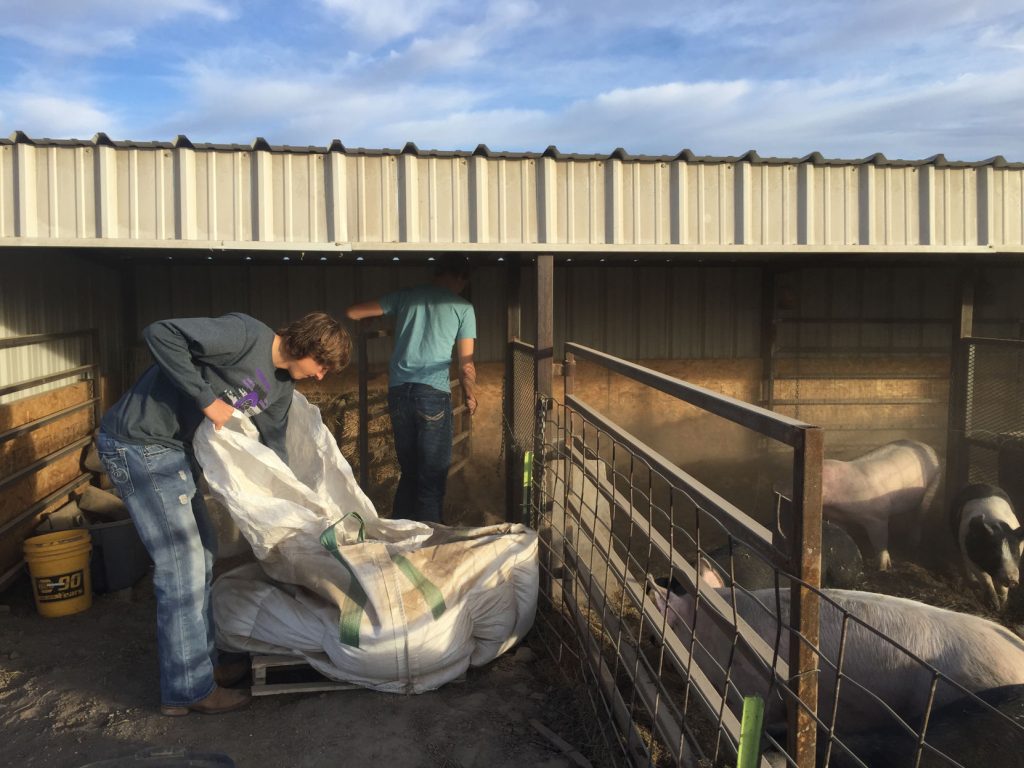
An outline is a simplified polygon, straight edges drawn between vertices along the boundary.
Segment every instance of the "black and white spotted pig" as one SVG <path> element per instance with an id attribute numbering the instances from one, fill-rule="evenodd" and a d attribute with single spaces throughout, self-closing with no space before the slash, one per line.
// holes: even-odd
<path id="1" fill-rule="evenodd" d="M 1004 610 L 1007 603 L 1009 590 L 1019 584 L 1021 555 L 1024 550 L 1024 534 L 1007 493 L 999 488 L 988 484 L 972 484 L 963 489 L 958 495 L 950 511 L 950 523 L 952 531 L 958 542 L 966 572 L 976 588 L 997 610 Z"/>

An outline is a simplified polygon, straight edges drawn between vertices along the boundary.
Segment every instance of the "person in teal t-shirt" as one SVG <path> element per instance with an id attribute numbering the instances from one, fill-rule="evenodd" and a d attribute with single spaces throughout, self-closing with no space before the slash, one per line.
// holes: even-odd
<path id="1" fill-rule="evenodd" d="M 458 376 L 465 395 L 465 402 L 471 417 L 477 408 L 476 374 L 473 357 L 476 328 L 475 312 L 471 303 L 459 295 L 468 285 L 470 270 L 465 258 L 445 257 L 438 263 L 431 283 L 387 294 L 379 299 L 354 305 L 345 310 L 348 319 L 359 320 L 386 315 L 395 317 L 394 347 L 389 366 L 388 400 L 396 451 L 401 474 L 393 505 L 393 518 L 441 522 L 448 469 L 451 462 L 453 430 L 449 370 L 454 346 L 458 357 Z"/>

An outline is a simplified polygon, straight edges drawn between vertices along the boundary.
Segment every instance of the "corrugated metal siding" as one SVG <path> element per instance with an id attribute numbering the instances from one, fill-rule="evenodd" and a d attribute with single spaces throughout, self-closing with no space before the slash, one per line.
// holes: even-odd
<path id="1" fill-rule="evenodd" d="M 560 262 L 555 269 L 555 330 L 556 356 L 567 338 L 631 359 L 755 358 L 760 356 L 762 267 L 659 264 L 585 266 Z M 140 327 L 160 318 L 245 311 L 276 327 L 311 310 L 322 309 L 340 317 L 349 304 L 430 279 L 430 265 L 358 263 L 347 257 L 346 263 L 201 264 L 167 260 L 128 263 Z M 949 349 L 950 325 L 921 322 L 925 319 L 952 319 L 958 294 L 953 267 L 845 267 L 799 268 L 779 275 L 780 296 L 791 303 L 782 318 L 826 318 L 825 322 L 781 323 L 778 345 L 802 348 L 819 347 L 836 352 L 878 347 L 900 352 Z M 0 337 L 100 327 L 105 371 L 118 375 L 122 369 L 122 297 L 119 271 L 68 253 L 28 250 L 0 261 Z M 982 269 L 976 313 L 976 334 L 1020 338 L 1024 333 L 1024 266 L 988 266 Z M 477 269 L 470 294 L 478 315 L 478 359 L 483 362 L 503 360 L 506 266 L 492 263 Z M 83 354 L 65 343 L 0 353 L 0 385 L 63 369 Z M 522 265 L 522 338 L 531 339 L 535 328 L 536 301 L 532 263 Z M 371 364 L 382 368 L 390 352 L 390 340 L 371 345 Z M 827 322 L 828 318 L 842 319 L 875 318 L 896 321 L 883 324 Z"/>
<path id="2" fill-rule="evenodd" d="M 99 329 L 100 352 L 103 370 L 119 376 L 122 364 L 121 343 L 120 279 L 115 271 L 72 255 L 47 253 L 39 251 L 15 259 L 5 255 L 0 264 L 0 338 L 93 329 Z M 0 386 L 17 383 L 82 365 L 88 361 L 91 351 L 87 342 L 71 339 L 0 350 Z M 64 380 L 18 392 L 0 399 L 7 402 L 70 383 Z"/>
<path id="3" fill-rule="evenodd" d="M 777 344 L 784 348 L 855 353 L 859 350 L 876 349 L 911 352 L 948 350 L 952 338 L 951 323 L 958 308 L 957 275 L 955 268 L 942 266 L 862 267 L 805 268 L 781 274 L 778 279 L 778 293 L 787 304 L 780 308 Z M 1011 309 L 1005 304 L 1001 312 Z"/>
<path id="4" fill-rule="evenodd" d="M 33 140 L 20 134 L 0 142 L 0 244 L 184 245 L 231 248 L 264 243 L 297 250 L 443 248 L 533 251 L 793 250 L 816 248 L 843 251 L 942 249 L 1021 252 L 1024 242 L 1024 166 L 995 159 L 979 163 L 947 163 L 941 156 L 923 161 L 827 160 L 816 154 L 797 159 L 697 157 L 685 151 L 674 157 L 632 157 L 619 150 L 609 156 L 564 155 L 552 149 L 542 154 L 435 152 L 345 149 L 339 142 L 328 148 L 271 147 L 259 139 L 250 147 L 238 146 L 112 142 L 100 134 L 93 142 Z"/>
<path id="5" fill-rule="evenodd" d="M 988 266 L 981 270 L 976 289 L 975 316 L 975 336 L 999 338 L 1024 339 L 1024 268 L 1017 266 Z"/>

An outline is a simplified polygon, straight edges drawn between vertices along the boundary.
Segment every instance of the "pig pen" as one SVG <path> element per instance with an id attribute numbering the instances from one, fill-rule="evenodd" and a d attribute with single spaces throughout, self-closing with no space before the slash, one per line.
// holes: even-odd
<path id="1" fill-rule="evenodd" d="M 587 683 L 593 709 L 612 725 L 605 732 L 610 752 L 624 765 L 734 765 L 738 714 L 724 686 L 716 689 L 711 670 L 693 668 L 698 659 L 671 629 L 652 599 L 650 576 L 672 575 L 694 587 L 696 557 L 730 541 L 738 549 L 774 525 L 773 488 L 793 470 L 792 457 L 763 433 L 755 434 L 721 418 L 716 404 L 699 416 L 700 452 L 709 458 L 679 462 L 667 446 L 661 454 L 574 396 L 569 382 L 564 402 L 547 400 L 544 420 L 537 425 L 534 483 L 529 508 L 545 544 L 548 610 L 538 629 L 546 648 Z M 933 518 L 917 552 L 905 546 L 905 521 L 896 521 L 891 530 L 893 569 L 881 573 L 868 564 L 856 585 L 857 590 L 900 597 L 992 621 L 1016 631 L 1023 614 L 1019 594 L 1002 616 L 981 604 L 964 583 L 945 519 Z M 967 765 L 978 765 L 972 739 L 964 737 L 962 745 L 939 738 L 953 716 L 943 704 L 953 698 L 1012 745 L 1020 742 L 1023 730 L 953 684 L 933 663 L 915 658 L 907 663 L 924 673 L 925 712 L 935 713 L 936 730 L 925 734 L 922 765 L 956 765 L 958 747 Z M 789 742 L 786 729 L 775 728 L 767 744 L 781 765 L 876 765 L 853 758 L 841 744 L 869 753 L 848 712 L 827 706 L 800 733 L 803 744 Z M 724 622 L 743 651 L 762 658 L 764 669 L 775 669 L 773 694 L 786 699 L 786 647 L 759 639 L 733 611 L 735 596 L 727 591 L 719 605 L 711 594 L 696 620 Z M 872 727 L 895 740 L 897 758 L 912 766 L 923 721 L 902 712 L 907 735 L 887 722 Z M 565 349 L 591 360 L 601 357 L 620 372 L 635 372 L 663 394 L 674 387 L 660 375 L 570 344 Z M 810 642 L 810 668 L 827 671 L 837 661 Z M 990 698 L 1006 711 L 1019 712 L 1018 690 Z M 785 585 L 794 569 L 779 562 L 778 549 L 773 566 Z M 747 453 L 745 459 L 718 457 L 726 443 Z M 754 534 L 736 529 L 736 510 L 753 522 Z M 858 624 L 853 615 L 843 610 L 843 638 Z M 817 592 L 820 605 L 809 610 L 834 610 L 828 596 Z M 817 732 L 817 750 L 806 742 L 807 729 Z M 771 563 L 771 555 L 755 545 L 756 555 Z M 929 685 L 941 691 L 928 701 Z M 934 507 L 942 508 L 942 490 Z M 970 722 L 961 712 L 957 721 Z"/>

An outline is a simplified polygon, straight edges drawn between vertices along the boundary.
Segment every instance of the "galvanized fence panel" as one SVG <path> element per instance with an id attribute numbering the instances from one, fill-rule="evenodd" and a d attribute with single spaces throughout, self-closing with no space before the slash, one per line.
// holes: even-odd
<path id="1" fill-rule="evenodd" d="M 1010 496 L 1018 513 L 1024 509 L 1024 340 L 1008 339 L 966 338 L 961 343 L 959 352 L 965 375 L 961 421 L 953 436 L 963 444 L 956 479 L 958 487 L 977 482 L 989 483 L 1003 488 Z"/>
<path id="2" fill-rule="evenodd" d="M 975 741 L 964 736 L 978 723 L 1001 742 L 1024 743 L 1024 729 L 999 710 L 1023 697 L 1011 690 L 975 695 L 928 646 L 928 629 L 918 633 L 914 618 L 904 620 L 904 601 L 843 590 L 820 589 L 814 526 L 820 515 L 821 431 L 577 345 L 567 344 L 565 402 L 544 398 L 536 402 L 536 450 L 529 513 L 541 536 L 542 593 L 536 632 L 588 707 L 592 728 L 581 747 L 599 764 L 639 766 L 735 766 L 744 696 L 759 695 L 767 702 L 764 743 L 779 766 L 974 765 Z M 792 453 L 786 465 L 807 515 L 793 514 L 808 526 L 803 535 L 792 518 L 760 522 L 573 394 L 574 357 L 585 357 L 784 444 Z M 870 622 L 873 600 L 895 607 L 894 620 Z M 765 581 L 754 585 L 750 569 L 758 570 Z"/>

